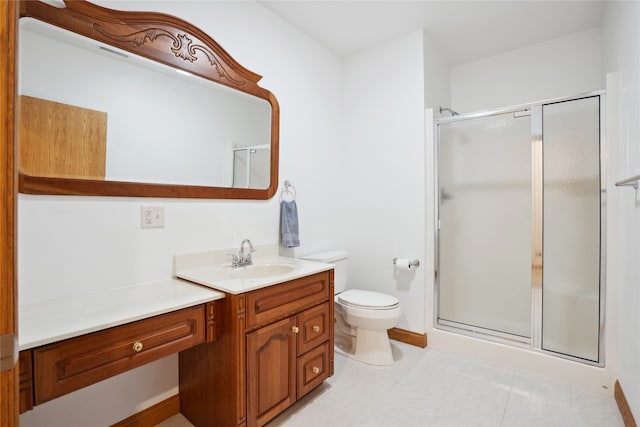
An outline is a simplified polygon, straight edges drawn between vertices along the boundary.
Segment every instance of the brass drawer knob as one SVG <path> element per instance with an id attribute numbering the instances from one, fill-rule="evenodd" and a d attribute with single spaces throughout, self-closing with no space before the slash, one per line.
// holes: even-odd
<path id="1" fill-rule="evenodd" d="M 312 331 L 317 333 L 318 332 L 320 331 L 320 326 L 316 325 L 315 324 L 312 328 Z"/>
<path id="2" fill-rule="evenodd" d="M 135 352 L 139 352 L 143 349 L 143 345 L 142 342 L 138 341 L 137 341 L 133 344 L 132 348 Z"/>
<path id="3" fill-rule="evenodd" d="M 316 366 L 315 365 L 312 369 L 312 371 L 314 374 L 318 374 L 320 372 L 320 368 Z"/>
<path id="4" fill-rule="evenodd" d="M 299 327 L 295 326 L 294 325 L 291 329 L 292 332 L 296 334 L 299 333 Z"/>

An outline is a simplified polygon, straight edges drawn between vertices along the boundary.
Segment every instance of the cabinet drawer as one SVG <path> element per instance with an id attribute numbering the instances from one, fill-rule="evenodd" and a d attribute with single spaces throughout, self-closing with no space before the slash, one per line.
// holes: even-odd
<path id="1" fill-rule="evenodd" d="M 299 332 L 297 336 L 297 347 L 299 355 L 306 352 L 329 339 L 329 329 L 333 324 L 329 318 L 329 304 L 325 303 L 307 310 L 299 314 L 297 321 L 299 328 Z"/>
<path id="2" fill-rule="evenodd" d="M 20 401 L 19 412 L 23 413 L 29 410 L 33 409 L 33 379 L 32 358 L 32 354 L 31 350 L 26 350 L 19 353 L 19 365 L 20 387 L 19 395 Z"/>
<path id="3" fill-rule="evenodd" d="M 299 399 L 313 389 L 322 383 L 325 379 L 329 377 L 329 343 L 325 343 L 299 357 L 297 363 L 297 399 Z"/>
<path id="4" fill-rule="evenodd" d="M 246 323 L 247 329 L 252 329 L 289 316 L 304 309 L 321 303 L 328 300 L 330 288 L 330 272 L 326 271 L 289 282 L 257 290 L 247 294 Z"/>
<path id="5" fill-rule="evenodd" d="M 35 398 L 36 405 L 115 375 L 188 348 L 204 341 L 204 305 L 197 306 L 150 318 L 37 348 L 34 352 Z"/>

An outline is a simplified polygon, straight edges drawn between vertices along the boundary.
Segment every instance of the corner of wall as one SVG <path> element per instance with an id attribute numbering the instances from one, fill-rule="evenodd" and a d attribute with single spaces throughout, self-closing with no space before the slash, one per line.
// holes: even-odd
<path id="1" fill-rule="evenodd" d="M 448 59 L 437 47 L 428 33 L 423 30 L 423 49 L 424 71 L 424 102 L 425 108 L 434 108 L 434 114 L 438 114 L 437 106 L 451 106 L 451 66 Z"/>

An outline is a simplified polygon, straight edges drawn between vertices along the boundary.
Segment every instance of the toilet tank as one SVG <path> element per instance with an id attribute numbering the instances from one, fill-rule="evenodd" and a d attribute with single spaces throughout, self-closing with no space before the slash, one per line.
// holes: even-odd
<path id="1" fill-rule="evenodd" d="M 332 264 L 334 265 L 334 292 L 337 293 L 344 291 L 346 289 L 347 277 L 347 264 L 348 254 L 346 251 L 338 250 L 333 250 L 324 252 L 311 254 L 303 256 L 300 258 L 307 260 Z"/>

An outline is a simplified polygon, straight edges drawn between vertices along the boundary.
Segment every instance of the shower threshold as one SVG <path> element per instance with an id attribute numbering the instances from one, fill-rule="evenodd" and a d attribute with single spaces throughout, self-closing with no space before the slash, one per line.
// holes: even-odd
<path id="1" fill-rule="evenodd" d="M 458 333 L 467 336 L 497 342 L 504 344 L 515 345 L 524 348 L 532 348 L 532 341 L 530 337 L 521 336 L 500 331 L 448 320 L 438 319 L 436 328 L 450 332 Z"/>

